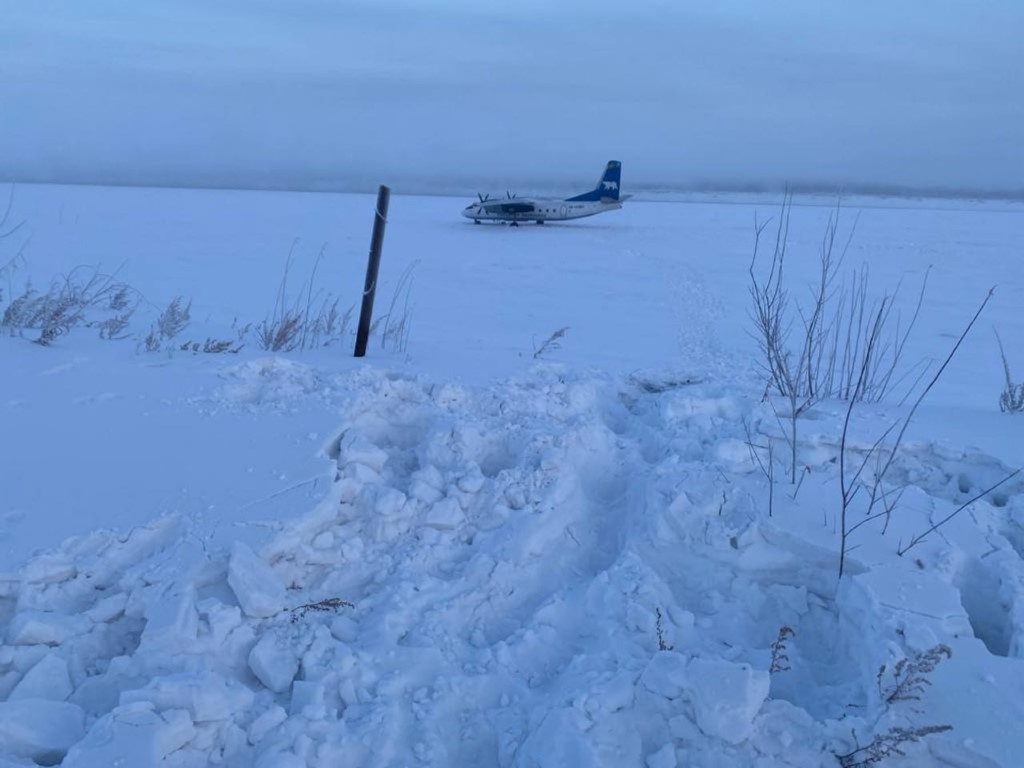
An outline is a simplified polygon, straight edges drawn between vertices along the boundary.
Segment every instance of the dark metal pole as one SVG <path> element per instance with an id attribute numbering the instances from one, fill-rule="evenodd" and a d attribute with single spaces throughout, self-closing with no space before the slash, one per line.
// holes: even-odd
<path id="1" fill-rule="evenodd" d="M 390 197 L 390 190 L 387 186 L 381 185 L 378 193 L 375 216 L 358 328 L 354 356 L 359 357 L 365 356 L 372 319 L 372 314 L 381 256 L 382 247 Z"/>

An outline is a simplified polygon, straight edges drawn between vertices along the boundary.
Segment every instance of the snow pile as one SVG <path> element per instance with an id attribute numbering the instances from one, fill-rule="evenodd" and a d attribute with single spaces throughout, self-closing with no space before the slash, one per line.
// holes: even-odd
<path id="1" fill-rule="evenodd" d="M 293 403 L 315 397 L 331 403 L 334 392 L 331 382 L 311 366 L 281 357 L 262 357 L 224 368 L 219 374 L 224 384 L 215 390 L 204 405 L 214 405 L 238 408 L 271 408 L 277 410 L 286 410 Z"/>
<path id="2" fill-rule="evenodd" d="M 178 517 L 164 517 L 123 537 L 93 533 L 31 560 L 0 593 L 0 754 L 12 764 L 227 766 L 406 765 L 512 767 L 829 766 L 890 728 L 952 725 L 952 730 L 900 745 L 914 765 L 1012 766 L 1023 748 L 1024 564 L 1021 559 L 1022 485 L 1008 484 L 901 559 L 895 545 L 954 508 L 1005 467 L 986 455 L 953 456 L 922 442 L 902 456 L 897 470 L 908 489 L 887 533 L 864 527 L 841 585 L 837 579 L 835 428 L 840 415 L 822 408 L 802 434 L 799 457 L 808 474 L 798 490 L 779 484 L 769 518 L 767 482 L 746 446 L 747 434 L 776 423 L 770 410 L 741 393 L 704 383 L 657 387 L 542 368 L 521 379 L 477 389 L 367 370 L 349 376 L 344 420 L 328 447 L 337 471 L 328 497 L 255 550 L 241 543 L 216 551 Z M 897 695 L 902 680 L 938 647 L 946 647 L 913 701 Z"/>

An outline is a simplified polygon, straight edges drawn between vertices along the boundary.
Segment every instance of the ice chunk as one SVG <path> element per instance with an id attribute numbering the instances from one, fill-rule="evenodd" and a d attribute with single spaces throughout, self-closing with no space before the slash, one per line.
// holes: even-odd
<path id="1" fill-rule="evenodd" d="M 300 649 L 292 647 L 287 638 L 275 632 L 266 632 L 250 652 L 248 660 L 250 668 L 256 677 L 269 689 L 277 693 L 285 692 L 291 684 L 299 669 Z"/>
<path id="2" fill-rule="evenodd" d="M 10 701 L 29 699 L 36 699 L 54 701 L 65 701 L 73 690 L 69 675 L 67 662 L 53 652 L 45 656 L 31 669 L 14 689 L 8 697 Z"/>
<path id="3" fill-rule="evenodd" d="M 749 665 L 735 663 L 720 659 L 694 659 L 689 665 L 683 681 L 683 686 L 693 705 L 697 723 L 703 733 L 733 744 L 738 744 L 746 740 L 751 733 L 753 720 L 768 695 L 770 680 L 768 672 L 752 669 Z"/>
<path id="4" fill-rule="evenodd" d="M 264 618 L 272 616 L 284 609 L 286 600 L 286 588 L 270 566 L 243 543 L 235 542 L 232 549 L 228 570 L 228 582 L 245 613 L 251 617 Z"/>
<path id="5" fill-rule="evenodd" d="M 22 611 L 14 616 L 8 627 L 8 643 L 12 645 L 30 645 L 37 644 L 58 645 L 72 637 L 84 634 L 91 628 L 92 622 L 84 616 L 77 616 L 39 611 Z"/>
<path id="6" fill-rule="evenodd" d="M 71 703 L 32 699 L 23 699 L 0 703 L 0 746 L 8 755 L 29 758 L 43 764 L 50 765 L 60 762 L 70 747 L 85 736 L 85 714 L 81 708 Z"/>

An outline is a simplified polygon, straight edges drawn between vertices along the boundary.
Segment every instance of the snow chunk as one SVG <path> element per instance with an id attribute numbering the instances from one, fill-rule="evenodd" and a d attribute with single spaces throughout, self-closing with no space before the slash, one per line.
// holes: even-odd
<path id="1" fill-rule="evenodd" d="M 641 683 L 650 691 L 670 699 L 680 698 L 686 684 L 688 670 L 686 657 L 677 652 L 667 651 L 661 651 L 654 656 L 646 668 L 641 678 Z"/>
<path id="2" fill-rule="evenodd" d="M 677 761 L 675 747 L 670 743 L 664 745 L 661 749 L 646 758 L 646 764 L 648 768 L 677 768 Z"/>
<path id="3" fill-rule="evenodd" d="M 358 464 L 371 469 L 378 474 L 382 473 L 388 459 L 388 453 L 361 436 L 355 436 L 345 441 L 339 447 L 339 454 L 337 458 L 338 465 L 343 467 L 352 464 Z"/>
<path id="4" fill-rule="evenodd" d="M 286 720 L 288 716 L 285 710 L 280 705 L 274 705 L 261 715 L 253 722 L 248 731 L 247 738 L 249 743 L 253 745 L 257 744 L 265 738 L 267 734 Z"/>
<path id="5" fill-rule="evenodd" d="M 297 680 L 293 684 L 292 698 L 290 706 L 290 714 L 295 715 L 300 714 L 305 715 L 311 719 L 318 719 L 324 717 L 324 686 L 321 682 Z"/>
<path id="6" fill-rule="evenodd" d="M 753 669 L 748 664 L 739 664 L 719 659 L 694 659 L 689 665 L 682 685 L 692 702 L 698 726 L 706 734 L 732 744 L 738 744 L 746 740 L 751 734 L 753 721 L 769 692 L 770 679 L 767 672 Z"/>
<path id="7" fill-rule="evenodd" d="M 350 643 L 355 641 L 358 636 L 358 625 L 351 617 L 345 616 L 338 616 L 330 623 L 330 632 L 334 638 L 345 643 Z"/>
<path id="8" fill-rule="evenodd" d="M 190 715 L 182 710 L 171 710 L 157 715 L 149 703 L 141 702 L 129 706 L 121 707 L 97 721 L 82 741 L 72 747 L 63 763 L 63 768 L 107 768 L 111 766 L 154 766 L 160 764 L 166 756 L 186 745 L 194 738 L 196 731 Z"/>
<path id="9" fill-rule="evenodd" d="M 93 622 L 100 623 L 104 623 L 112 621 L 117 618 L 124 612 L 128 599 L 127 593 L 119 592 L 103 599 L 98 602 L 90 609 L 85 613 Z"/>
<path id="10" fill-rule="evenodd" d="M 316 549 L 331 549 L 334 545 L 334 534 L 330 531 L 324 531 L 317 535 L 312 542 L 312 546 Z"/>
<path id="11" fill-rule="evenodd" d="M 459 527 L 465 520 L 465 516 L 460 506 L 455 499 L 446 498 L 433 505 L 426 514 L 422 524 L 441 530 L 453 530 Z"/>
<path id="12" fill-rule="evenodd" d="M 306 768 L 307 764 L 306 760 L 300 757 L 293 752 L 277 751 L 279 752 L 267 752 L 262 755 L 256 764 L 255 768 Z"/>
<path id="13" fill-rule="evenodd" d="M 139 648 L 142 653 L 174 654 L 187 652 L 193 648 L 197 638 L 199 618 L 195 605 L 195 595 L 193 589 L 189 588 L 179 594 L 161 595 L 159 602 L 153 600 L 147 603 L 144 610 L 146 625 L 141 637 Z"/>
<path id="14" fill-rule="evenodd" d="M 267 632 L 253 648 L 248 657 L 249 666 L 255 676 L 270 690 L 279 693 L 286 691 L 294 679 L 299 669 L 299 650 L 291 646 L 287 639 L 274 632 Z"/>
<path id="15" fill-rule="evenodd" d="M 69 675 L 67 661 L 51 652 L 42 658 L 25 676 L 15 688 L 8 697 L 10 701 L 30 699 L 35 699 L 53 701 L 65 701 L 73 690 Z"/>
<path id="16" fill-rule="evenodd" d="M 285 608 L 286 594 L 285 587 L 271 567 L 254 553 L 248 546 L 240 542 L 235 542 L 232 549 L 228 570 L 228 582 L 245 613 L 250 616 L 258 618 L 266 618 L 276 614 Z"/>
<path id="17" fill-rule="evenodd" d="M 8 644 L 13 645 L 32 645 L 36 644 L 59 645 L 72 637 L 84 634 L 91 629 L 92 622 L 84 616 L 76 616 L 38 611 L 24 611 L 17 614 L 10 622 L 8 629 Z"/>
<path id="18" fill-rule="evenodd" d="M 60 762 L 70 747 L 85 735 L 85 715 L 82 709 L 74 704 L 36 699 L 25 699 L 0 703 L 0 744 L 5 752 L 10 755 L 29 758 L 39 763 L 50 765 Z"/>
<path id="19" fill-rule="evenodd" d="M 595 724 L 575 709 L 565 708 L 548 712 L 537 728 L 530 734 L 521 747 L 519 765 L 535 768 L 618 768 L 622 766 L 638 766 L 642 764 L 641 740 L 633 721 L 614 715 L 604 718 Z"/>
<path id="20" fill-rule="evenodd" d="M 283 406 L 287 401 L 322 392 L 326 386 L 313 367 L 279 357 L 267 357 L 224 368 L 220 375 L 228 381 L 217 393 L 216 400 L 256 406 L 261 405 Z"/>
<path id="21" fill-rule="evenodd" d="M 253 703 L 254 693 L 237 681 L 225 679 L 214 673 L 208 672 L 204 674 L 178 673 L 156 679 L 143 689 L 124 692 L 121 696 L 121 704 L 126 705 L 139 702 L 151 702 L 157 710 L 182 709 L 187 710 L 194 721 L 199 723 L 213 721 L 228 720 L 237 712 L 244 711 Z"/>
<path id="22" fill-rule="evenodd" d="M 97 717 L 113 710 L 118 704 L 122 692 L 143 687 L 148 680 L 140 675 L 130 674 L 123 670 L 124 664 L 118 664 L 118 659 L 114 659 L 106 673 L 88 678 L 77 687 L 68 699 L 81 707 L 91 716 Z M 120 657 L 121 660 L 127 661 L 127 657 Z"/>
<path id="23" fill-rule="evenodd" d="M 77 572 L 76 564 L 72 555 L 64 552 L 42 554 L 38 555 L 28 562 L 22 569 L 21 576 L 25 583 L 32 584 L 49 584 L 67 581 L 73 578 Z"/>

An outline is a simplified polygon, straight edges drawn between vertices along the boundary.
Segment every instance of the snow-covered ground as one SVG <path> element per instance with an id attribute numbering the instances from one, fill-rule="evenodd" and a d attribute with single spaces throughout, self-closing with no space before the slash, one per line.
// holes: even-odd
<path id="1" fill-rule="evenodd" d="M 877 294 L 903 280 L 902 303 L 911 307 L 927 268 L 929 289 L 905 359 L 939 363 L 992 285 L 996 295 L 915 418 L 889 478 L 900 499 L 891 516 L 855 531 L 844 578 L 838 580 L 839 446 L 844 406 L 821 402 L 799 421 L 799 486 L 788 484 L 785 440 L 757 369 L 746 292 L 754 223 L 779 213 L 771 201 L 630 201 L 622 211 L 571 225 L 475 227 L 459 216 L 462 199 L 393 197 L 376 308 L 385 313 L 404 273 L 412 277 L 393 314 L 410 319 L 405 350 L 374 337 L 368 358 L 353 360 L 350 342 L 289 354 L 262 352 L 251 329 L 237 355 L 181 351 L 183 342 L 231 338 L 271 313 L 289 252 L 288 297 L 295 297 L 316 263 L 316 287 L 352 307 L 360 297 L 373 205 L 372 196 L 21 186 L 7 224 L 26 223 L 0 244 L 2 311 L 30 278 L 37 288 L 79 266 L 103 267 L 142 296 L 123 340 L 100 340 L 96 328 L 81 328 L 45 347 L 3 334 L 0 345 L 0 764 L 307 766 L 827 766 L 893 728 L 953 727 L 901 745 L 888 765 L 1015 766 L 1024 746 L 1024 479 L 1010 479 L 901 557 L 899 547 L 1024 463 L 1024 422 L 997 409 L 1003 375 L 993 325 L 1019 377 L 1024 376 L 1023 204 L 955 201 L 848 200 L 843 222 L 858 221 L 846 263 L 867 265 Z M 796 282 L 812 280 L 829 200 L 793 208 L 788 269 Z M 893 399 L 854 409 L 850 450 L 862 452 L 905 409 Z M 191 324 L 160 351 L 146 352 L 143 338 L 162 309 L 177 295 L 192 299 Z M 776 443 L 773 488 L 747 446 Z M 771 645 L 783 631 L 785 657 L 773 665 Z M 535 357 L 551 333 L 565 328 L 557 343 Z"/>

